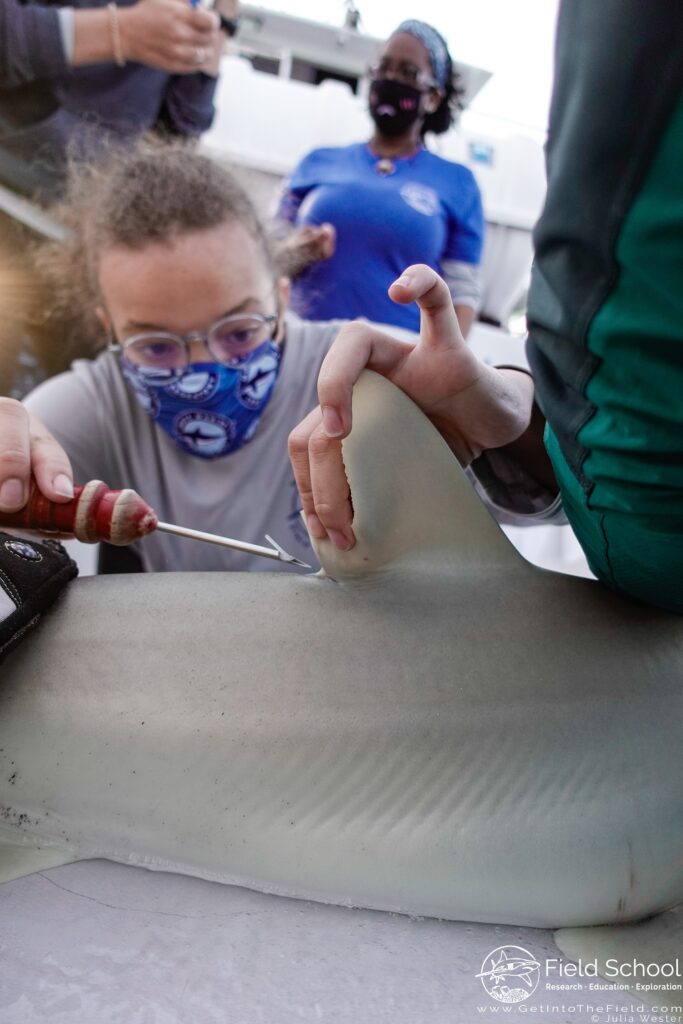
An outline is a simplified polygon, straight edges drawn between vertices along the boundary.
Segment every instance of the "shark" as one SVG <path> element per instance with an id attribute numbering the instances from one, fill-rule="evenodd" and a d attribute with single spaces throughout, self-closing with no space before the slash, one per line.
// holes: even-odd
<path id="1" fill-rule="evenodd" d="M 573 949 L 586 956 L 586 945 L 571 937 L 623 928 L 677 906 L 683 899 L 681 780 L 683 773 L 683 623 L 678 617 L 631 602 L 596 582 L 538 569 L 522 559 L 491 517 L 439 433 L 407 397 L 379 375 L 364 372 L 353 391 L 354 426 L 342 449 L 354 505 L 356 547 L 343 553 L 326 541 L 315 544 L 322 572 L 304 576 L 290 573 L 125 575 L 77 579 L 39 627 L 4 661 L 0 686 L 0 882 L 81 859 L 100 858 L 329 903 L 449 919 L 562 929 Z"/>

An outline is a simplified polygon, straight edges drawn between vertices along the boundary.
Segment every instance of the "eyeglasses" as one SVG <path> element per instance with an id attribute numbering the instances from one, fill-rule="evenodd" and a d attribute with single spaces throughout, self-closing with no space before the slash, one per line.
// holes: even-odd
<path id="1" fill-rule="evenodd" d="M 255 314 L 236 314 L 220 318 L 211 325 L 205 333 L 194 332 L 183 337 L 162 331 L 138 334 L 108 346 L 108 351 L 120 353 L 125 359 L 148 375 L 151 383 L 165 384 L 182 376 L 190 362 L 189 345 L 194 342 L 203 342 L 215 360 L 226 365 L 236 365 L 255 348 L 267 340 L 273 340 L 277 330 L 278 316 Z"/>
<path id="2" fill-rule="evenodd" d="M 392 78 L 405 84 L 413 86 L 420 86 L 426 89 L 437 88 L 437 84 L 432 77 L 411 63 L 403 61 L 394 62 L 388 59 L 382 59 L 379 63 L 370 67 L 368 73 L 372 79 L 380 79 Z"/>

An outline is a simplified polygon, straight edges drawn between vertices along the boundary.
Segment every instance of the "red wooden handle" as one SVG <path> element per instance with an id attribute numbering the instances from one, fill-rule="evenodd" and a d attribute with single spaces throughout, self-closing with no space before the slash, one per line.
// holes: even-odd
<path id="1" fill-rule="evenodd" d="M 100 481 L 93 480 L 86 484 L 74 486 L 74 499 L 63 503 L 55 503 L 45 497 L 32 479 L 28 501 L 22 510 L 14 513 L 0 512 L 0 526 L 75 537 L 86 543 L 105 541 L 117 545 L 128 544 L 145 536 L 156 528 L 158 518 L 150 506 L 132 489 L 113 490 Z"/>

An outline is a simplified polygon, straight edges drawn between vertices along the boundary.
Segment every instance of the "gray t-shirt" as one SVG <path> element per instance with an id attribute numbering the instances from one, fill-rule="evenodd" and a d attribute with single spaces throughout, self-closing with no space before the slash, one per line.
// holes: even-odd
<path id="1" fill-rule="evenodd" d="M 121 374 L 116 357 L 106 352 L 93 361 L 77 361 L 71 370 L 42 384 L 24 400 L 27 407 L 39 416 L 68 453 L 77 483 L 99 478 L 115 489 L 132 487 L 154 508 L 160 520 L 263 545 L 268 532 L 286 551 L 317 568 L 306 530 L 299 516 L 300 502 L 287 452 L 287 435 L 318 403 L 316 386 L 320 365 L 341 325 L 337 322 L 311 323 L 288 317 L 285 343 L 278 380 L 253 438 L 235 453 L 211 462 L 183 453 L 141 407 Z M 146 571 L 287 570 L 285 563 L 156 532 L 134 545 Z"/>

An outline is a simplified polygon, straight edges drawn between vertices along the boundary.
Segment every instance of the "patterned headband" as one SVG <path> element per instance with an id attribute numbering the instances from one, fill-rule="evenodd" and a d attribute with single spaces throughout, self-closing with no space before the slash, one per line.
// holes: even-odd
<path id="1" fill-rule="evenodd" d="M 430 57 L 432 67 L 437 84 L 443 89 L 448 83 L 448 51 L 445 42 L 439 33 L 431 26 L 424 22 L 412 19 L 401 23 L 392 35 L 404 32 L 412 35 L 424 45 Z"/>

